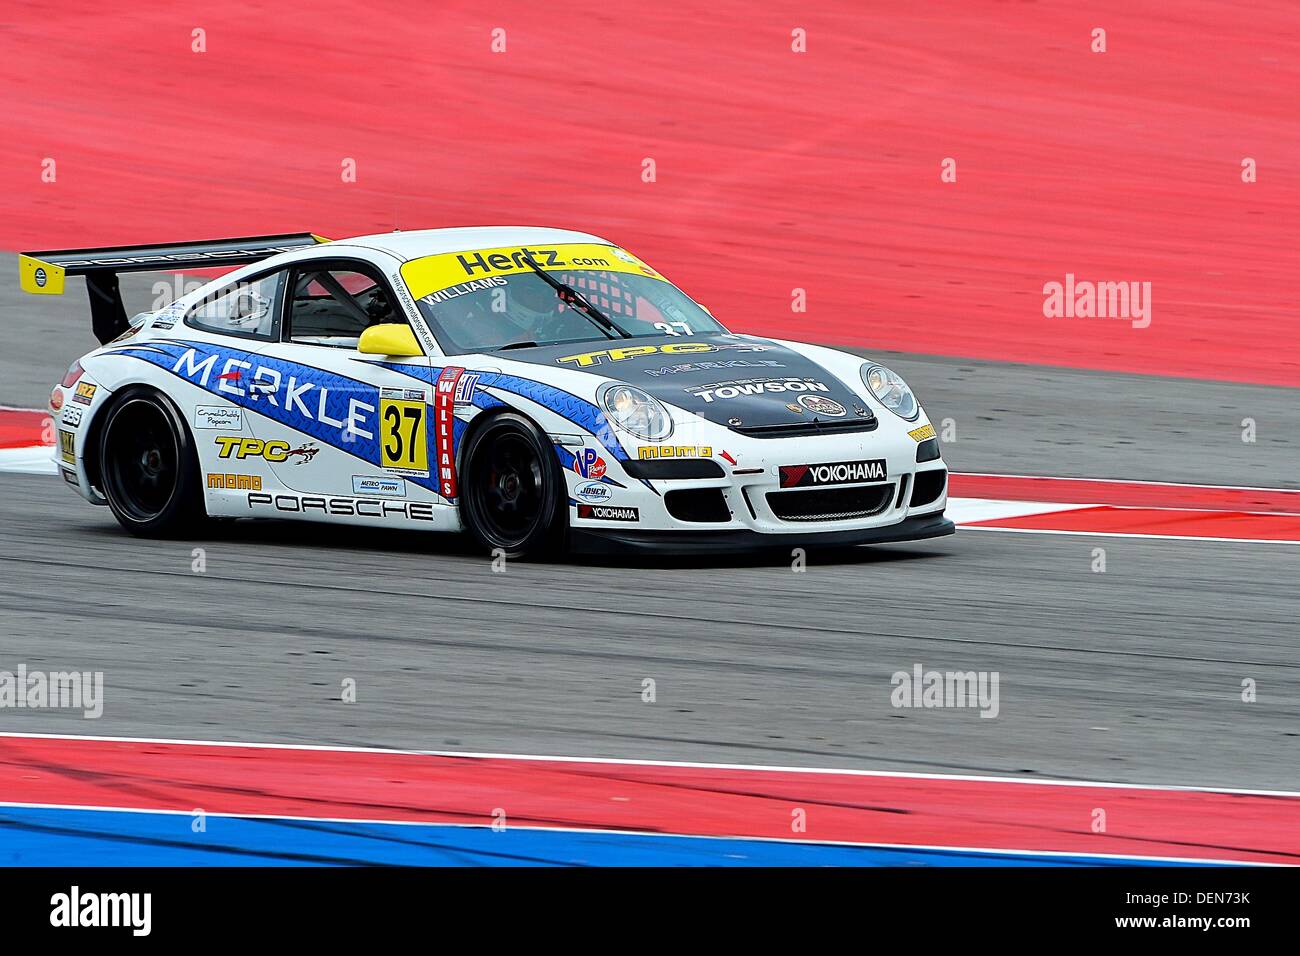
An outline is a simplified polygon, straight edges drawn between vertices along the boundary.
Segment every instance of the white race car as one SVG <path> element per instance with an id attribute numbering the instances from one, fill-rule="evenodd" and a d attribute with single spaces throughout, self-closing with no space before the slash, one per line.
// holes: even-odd
<path id="1" fill-rule="evenodd" d="M 268 517 L 469 532 L 486 548 L 513 558 L 569 545 L 579 550 L 659 549 L 716 551 L 908 541 L 953 533 L 945 514 L 947 474 L 934 429 L 903 379 L 880 364 L 827 348 L 730 333 L 710 313 L 637 257 L 591 234 L 544 228 L 484 227 L 401 232 L 331 242 L 309 234 L 153 246 L 33 253 L 20 257 L 20 283 L 29 293 L 60 294 L 68 276 L 85 275 L 99 348 L 74 363 L 51 397 L 62 477 L 90 502 L 108 505 L 124 528 L 139 535 L 182 536 L 204 518 Z M 117 273 L 240 265 L 163 308 L 127 319 Z"/>

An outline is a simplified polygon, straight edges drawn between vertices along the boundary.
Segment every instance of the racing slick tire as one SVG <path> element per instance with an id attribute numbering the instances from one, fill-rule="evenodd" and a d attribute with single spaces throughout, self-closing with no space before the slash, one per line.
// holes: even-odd
<path id="1" fill-rule="evenodd" d="M 567 486 L 550 438 L 528 418 L 509 411 L 494 415 L 472 433 L 464 453 L 460 490 L 463 522 L 474 539 L 487 550 L 511 558 L 537 558 L 561 549 L 567 522 Z"/>
<path id="2" fill-rule="evenodd" d="M 144 537 L 169 538 L 182 536 L 196 529 L 205 516 L 197 457 L 190 431 L 173 403 L 152 389 L 136 388 L 121 393 L 106 412 L 99 443 L 98 467 L 101 489 L 116 519 L 129 533 Z"/>

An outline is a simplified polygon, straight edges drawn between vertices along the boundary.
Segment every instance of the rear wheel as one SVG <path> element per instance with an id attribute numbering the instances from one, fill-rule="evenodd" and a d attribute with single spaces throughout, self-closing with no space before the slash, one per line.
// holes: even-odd
<path id="1" fill-rule="evenodd" d="M 100 445 L 99 472 L 102 490 L 115 517 L 124 528 L 133 534 L 151 537 L 174 537 L 194 529 L 204 513 L 196 453 L 189 431 L 173 405 L 162 396 L 146 389 L 123 394 L 106 413 Z"/>
<path id="2" fill-rule="evenodd" d="M 511 412 L 496 415 L 472 434 L 465 451 L 461 488 L 462 515 L 469 532 L 486 548 L 511 558 L 536 557 L 560 547 L 565 526 L 566 484 L 550 439 L 531 420 Z"/>

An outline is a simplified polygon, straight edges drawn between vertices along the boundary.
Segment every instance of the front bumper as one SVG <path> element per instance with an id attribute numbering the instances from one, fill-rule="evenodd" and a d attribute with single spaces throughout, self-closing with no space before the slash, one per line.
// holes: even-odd
<path id="1" fill-rule="evenodd" d="M 600 504 L 609 508 L 593 508 L 579 477 L 570 470 L 570 527 L 576 548 L 591 538 L 633 546 L 638 541 L 655 539 L 666 549 L 730 551 L 761 547 L 816 546 L 907 540 L 949 533 L 952 527 L 929 522 L 946 508 L 947 468 L 941 457 L 918 463 L 920 440 L 910 435 L 919 425 L 882 418 L 877 428 L 833 435 L 757 439 L 705 422 L 688 431 L 680 424 L 673 440 L 683 445 L 676 458 L 708 459 L 720 471 L 716 477 L 672 478 L 635 477 L 611 454 Z M 663 460 L 664 456 L 625 439 L 622 451 L 639 461 Z M 810 469 L 844 465 L 875 465 L 873 472 L 813 475 Z"/>
<path id="2" fill-rule="evenodd" d="M 588 554 L 689 552 L 703 554 L 722 554 L 799 547 L 838 547 L 922 540 L 954 534 L 956 526 L 940 512 L 909 517 L 888 526 L 819 532 L 812 530 L 788 533 L 768 533 L 745 529 L 701 531 L 626 530 L 619 528 L 574 527 L 569 530 L 569 541 L 572 551 Z"/>

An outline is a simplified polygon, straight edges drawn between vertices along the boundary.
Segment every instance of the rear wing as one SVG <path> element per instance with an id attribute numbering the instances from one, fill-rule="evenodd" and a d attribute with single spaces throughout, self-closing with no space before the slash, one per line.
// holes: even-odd
<path id="1" fill-rule="evenodd" d="M 119 273 L 161 271 L 247 265 L 281 253 L 310 247 L 330 240 L 310 233 L 302 233 L 154 245 L 142 245 L 24 253 L 19 256 L 20 284 L 24 291 L 34 294 L 63 294 L 66 276 L 85 275 L 90 300 L 93 331 L 100 343 L 107 343 L 129 328 L 117 278 Z"/>

